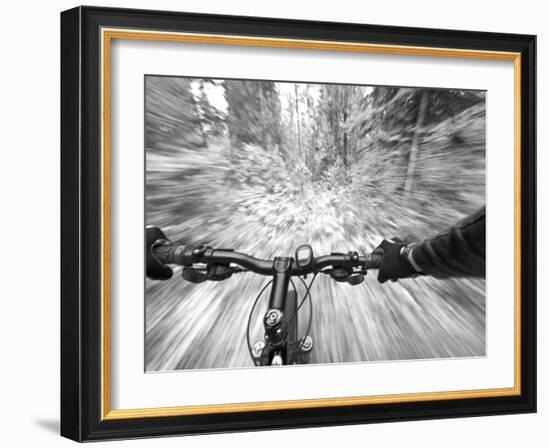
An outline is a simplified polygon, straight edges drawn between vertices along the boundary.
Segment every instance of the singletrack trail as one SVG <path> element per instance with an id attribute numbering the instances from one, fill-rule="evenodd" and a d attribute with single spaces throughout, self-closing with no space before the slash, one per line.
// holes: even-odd
<path id="1" fill-rule="evenodd" d="M 371 271 L 360 286 L 352 286 L 338 283 L 323 275 L 318 276 L 312 290 L 314 315 L 311 332 L 315 343 L 311 363 L 348 362 L 479 356 L 485 354 L 485 281 L 473 279 L 440 280 L 419 278 L 380 285 L 376 279 L 377 271 Z M 148 371 L 252 366 L 246 346 L 246 322 L 256 295 L 268 278 L 249 273 L 235 275 L 229 280 L 195 285 L 181 280 L 181 270 L 176 270 L 172 279 L 165 282 L 146 281 L 146 366 Z M 221 217 L 210 223 L 203 217 L 189 219 L 184 226 L 193 230 L 194 241 L 205 241 L 212 237 L 212 247 L 232 248 L 261 258 L 291 254 L 299 244 L 310 243 L 317 255 L 338 251 L 357 250 L 368 253 L 383 239 L 384 233 L 357 220 L 364 213 L 353 213 L 354 204 L 340 191 L 319 191 L 312 188 L 294 195 L 282 191 L 268 195 L 259 190 L 256 196 L 249 191 L 233 209 L 233 214 L 217 210 Z M 268 295 L 267 290 L 255 311 L 251 329 L 252 341 L 262 338 L 262 317 L 267 305 Z M 306 328 L 310 305 L 306 302 L 300 313 L 299 323 L 302 335 Z M 176 234 L 180 226 L 166 226 L 168 236 Z M 303 293 L 304 287 L 296 280 L 297 288 Z"/>

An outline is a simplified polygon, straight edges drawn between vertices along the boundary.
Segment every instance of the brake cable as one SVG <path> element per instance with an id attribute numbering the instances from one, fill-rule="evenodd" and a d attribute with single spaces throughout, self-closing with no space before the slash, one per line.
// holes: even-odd
<path id="1" fill-rule="evenodd" d="M 313 278 L 310 283 L 308 288 L 307 289 L 307 294 L 309 297 L 310 310 L 310 314 L 307 328 L 306 332 L 306 336 L 310 334 L 311 327 L 313 318 L 313 305 L 312 296 L 310 292 L 312 286 L 314 281 L 316 278 L 318 273 L 315 273 Z M 305 281 L 301 278 L 300 278 L 302 282 L 305 287 Z"/>
<path id="2" fill-rule="evenodd" d="M 309 335 L 312 323 L 313 311 L 313 306 L 312 297 L 310 291 L 313 284 L 319 272 L 316 272 L 308 286 L 306 283 L 300 276 L 299 278 L 306 289 L 306 291 L 302 300 L 294 313 L 289 320 L 290 321 L 296 317 L 300 309 L 304 303 L 307 298 L 309 298 L 310 312 L 307 329 L 305 335 Z M 297 341 L 290 344 L 294 345 L 299 345 L 301 338 Z"/>
<path id="3" fill-rule="evenodd" d="M 319 272 L 328 273 L 323 271 L 319 271 L 314 273 L 313 277 L 308 285 L 302 277 L 298 277 L 306 289 L 303 297 L 296 309 L 296 310 L 288 320 L 288 322 L 296 318 L 299 311 L 307 299 L 309 302 L 309 306 L 310 310 L 307 328 L 305 334 L 305 335 L 309 335 L 311 329 L 313 317 L 313 304 L 311 292 L 312 285 L 316 279 Z M 262 288 L 255 299 L 249 315 L 246 330 L 247 347 L 248 349 L 249 355 L 253 361 L 255 366 L 258 366 L 253 355 L 250 339 L 250 327 L 254 311 L 263 293 L 273 282 L 273 280 L 269 280 Z M 297 289 L 292 277 L 290 281 L 296 295 L 297 295 Z M 292 345 L 299 345 L 301 338 L 295 342 L 289 343 Z"/>
<path id="4" fill-rule="evenodd" d="M 254 358 L 250 341 L 250 326 L 253 314 L 253 313 L 260 298 L 264 292 L 267 288 L 269 286 L 274 282 L 271 280 L 265 284 L 260 291 L 254 301 L 253 305 L 249 314 L 246 330 L 247 348 L 248 346 L 249 355 L 253 361 L 255 366 L 258 366 Z"/>

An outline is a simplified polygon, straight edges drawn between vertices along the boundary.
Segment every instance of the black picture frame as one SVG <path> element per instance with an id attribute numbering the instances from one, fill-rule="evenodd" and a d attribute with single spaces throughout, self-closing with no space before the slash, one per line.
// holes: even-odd
<path id="1" fill-rule="evenodd" d="M 77 7 L 61 14 L 61 435 L 79 441 L 303 427 L 536 412 L 536 61 L 536 36 L 526 35 L 325 22 L 92 7 Z M 517 53 L 521 55 L 520 116 L 521 154 L 520 186 L 521 190 L 521 301 L 520 394 L 510 396 L 454 399 L 396 403 L 336 406 L 171 416 L 108 419 L 102 418 L 101 334 L 102 258 L 100 243 L 102 227 L 101 166 L 101 48 L 100 29 L 116 28 L 340 42 L 348 42 Z"/>

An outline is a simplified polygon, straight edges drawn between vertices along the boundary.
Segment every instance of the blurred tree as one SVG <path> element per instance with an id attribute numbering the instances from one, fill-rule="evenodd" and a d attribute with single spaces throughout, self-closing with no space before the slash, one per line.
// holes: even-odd
<path id="1" fill-rule="evenodd" d="M 302 173 L 306 172 L 311 174 L 315 172 L 316 162 L 316 156 L 315 151 L 318 141 L 318 109 L 314 93 L 316 89 L 309 84 L 304 84 L 294 83 L 286 92 L 285 97 L 286 109 L 283 115 L 283 136 L 284 146 L 283 151 L 285 156 L 288 160 L 289 169 Z"/>
<path id="2" fill-rule="evenodd" d="M 146 81 L 146 87 L 145 122 L 146 126 L 145 139 L 146 150 L 166 154 L 178 153 L 181 148 L 191 148 L 204 147 L 206 143 L 201 126 L 200 115 L 192 93 L 190 80 L 186 78 L 153 76 L 147 76 Z"/>
<path id="3" fill-rule="evenodd" d="M 320 126 L 325 145 L 330 149 L 334 156 L 341 159 L 345 167 L 349 167 L 349 161 L 350 131 L 349 127 L 351 116 L 352 106 L 352 102 L 355 98 L 355 86 L 347 86 L 332 84 L 326 84 L 322 86 L 320 94 Z M 326 162 L 331 163 L 336 160 L 328 158 Z"/>
<path id="4" fill-rule="evenodd" d="M 221 111 L 210 103 L 206 90 L 209 85 L 218 85 L 215 80 L 205 79 L 197 80 L 199 93 L 196 102 L 203 135 L 210 137 L 218 137 L 224 134 L 225 128 L 225 117 L 222 111 Z"/>
<path id="5" fill-rule="evenodd" d="M 405 181 L 404 190 L 405 196 L 408 196 L 411 190 L 413 182 L 418 149 L 418 142 L 424 123 L 428 98 L 428 90 L 423 89 L 418 100 L 419 102 L 417 113 L 416 122 L 414 129 L 408 160 L 407 169 L 407 173 Z"/>
<path id="6" fill-rule="evenodd" d="M 297 138 L 298 148 L 299 153 L 302 154 L 301 132 L 300 125 L 301 118 L 299 110 L 298 101 L 298 83 L 294 84 L 295 89 L 294 91 L 295 95 L 294 100 L 296 115 Z"/>
<path id="7" fill-rule="evenodd" d="M 398 188 L 406 193 L 412 189 L 417 155 L 422 145 L 423 132 L 455 116 L 465 110 L 484 101 L 483 92 L 448 89 L 437 89 L 374 87 L 371 93 L 360 98 L 356 102 L 350 128 L 359 141 L 357 146 L 360 152 L 365 151 L 375 152 L 377 162 L 390 170 L 391 175 L 402 179 L 402 187 Z M 451 136 L 455 134 L 452 127 L 448 131 Z M 395 182 L 393 188 L 397 188 Z"/>
<path id="8" fill-rule="evenodd" d="M 244 144 L 251 144 L 260 146 L 266 149 L 272 146 L 281 144 L 281 108 L 279 96 L 274 82 L 266 81 L 250 81 L 228 80 L 224 82 L 225 92 L 225 97 L 228 104 L 227 125 L 232 145 L 238 147 Z"/>

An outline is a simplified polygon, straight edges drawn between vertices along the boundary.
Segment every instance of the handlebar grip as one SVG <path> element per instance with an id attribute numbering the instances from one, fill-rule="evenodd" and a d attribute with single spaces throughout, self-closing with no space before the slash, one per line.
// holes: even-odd
<path id="1" fill-rule="evenodd" d="M 151 250 L 153 254 L 161 263 L 166 264 L 174 264 L 174 256 L 177 250 L 178 250 L 178 246 L 174 246 L 167 241 L 156 242 L 152 247 Z"/>
<path id="2" fill-rule="evenodd" d="M 383 259 L 383 254 L 377 253 L 373 253 L 366 255 L 366 259 L 365 268 L 368 269 L 377 269 L 381 266 Z"/>

